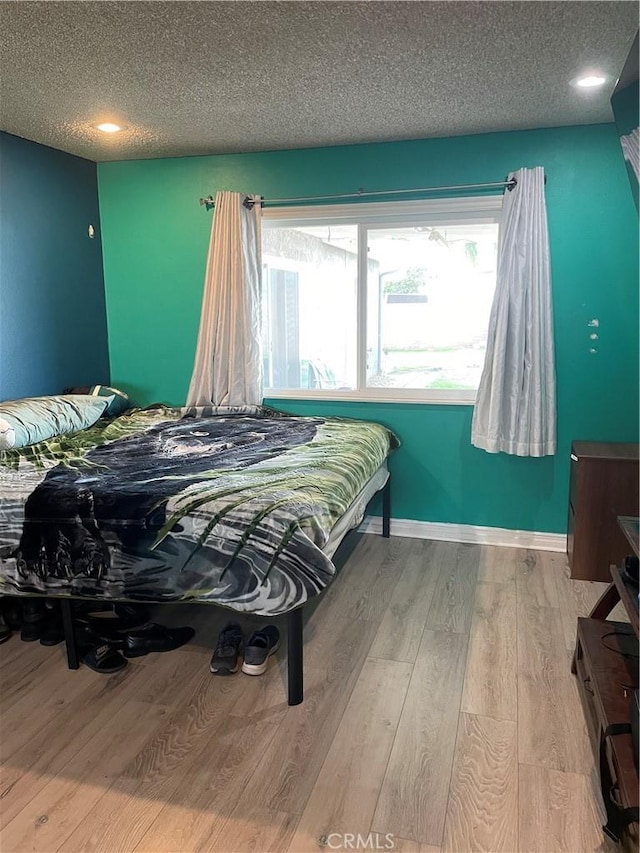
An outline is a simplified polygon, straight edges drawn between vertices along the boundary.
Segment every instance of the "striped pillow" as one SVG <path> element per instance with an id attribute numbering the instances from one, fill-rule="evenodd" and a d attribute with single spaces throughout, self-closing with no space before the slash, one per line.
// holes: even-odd
<path id="1" fill-rule="evenodd" d="M 110 386 L 96 385 L 91 387 L 89 394 L 101 397 L 107 397 L 111 400 L 108 405 L 104 414 L 110 416 L 116 416 L 133 407 L 133 405 L 128 395 L 124 392 Z"/>

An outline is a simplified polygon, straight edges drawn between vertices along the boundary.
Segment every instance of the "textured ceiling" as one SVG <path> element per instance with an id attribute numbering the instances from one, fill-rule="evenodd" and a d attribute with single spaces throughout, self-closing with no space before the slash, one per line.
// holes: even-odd
<path id="1" fill-rule="evenodd" d="M 290 2 L 104 2 L 0 2 L 0 126 L 12 133 L 98 161 L 303 147 L 612 121 L 609 99 L 638 27 L 636 2 Z M 577 91 L 568 81 L 592 67 L 606 72 L 612 79 L 603 90 Z M 91 126 L 102 119 L 127 125 L 127 131 L 108 137 Z"/>

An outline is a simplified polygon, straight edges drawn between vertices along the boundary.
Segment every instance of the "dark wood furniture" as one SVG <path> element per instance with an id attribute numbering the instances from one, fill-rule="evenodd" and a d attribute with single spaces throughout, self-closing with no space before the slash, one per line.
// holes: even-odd
<path id="1" fill-rule="evenodd" d="M 628 552 L 628 544 L 617 522 L 617 516 L 639 516 L 639 482 L 640 472 L 638 444 L 589 442 L 575 441 L 572 445 L 570 469 L 570 485 L 567 542 L 567 552 L 572 579 L 609 582 L 609 567 L 614 564 L 619 565 Z"/>
<path id="2" fill-rule="evenodd" d="M 613 567 L 611 571 L 612 582 L 594 607 L 588 619 L 578 618 L 577 641 L 572 670 L 578 677 L 580 692 L 592 740 L 598 756 L 602 794 L 608 820 L 603 829 L 615 842 L 620 840 L 630 824 L 639 822 L 638 770 L 631 732 L 631 713 L 633 694 L 638 688 L 638 585 L 627 577 L 624 569 Z M 630 623 L 607 621 L 607 616 L 621 600 L 630 619 Z M 636 560 L 638 556 L 638 540 L 633 538 L 633 528 L 627 525 L 627 552 L 633 548 Z"/>

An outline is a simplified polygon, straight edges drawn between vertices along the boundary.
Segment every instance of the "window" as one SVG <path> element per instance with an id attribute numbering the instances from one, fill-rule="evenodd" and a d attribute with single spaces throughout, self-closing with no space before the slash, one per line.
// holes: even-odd
<path id="1" fill-rule="evenodd" d="M 500 197 L 429 201 L 265 209 L 263 223 L 263 339 L 265 396 L 468 403 L 474 401 L 483 365 L 490 309 L 495 287 Z"/>

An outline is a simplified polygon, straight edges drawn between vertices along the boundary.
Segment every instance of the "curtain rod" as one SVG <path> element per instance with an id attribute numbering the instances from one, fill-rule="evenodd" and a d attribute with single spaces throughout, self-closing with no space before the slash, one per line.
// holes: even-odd
<path id="1" fill-rule="evenodd" d="M 502 181 L 483 183 L 404 189 L 381 191 L 366 191 L 361 188 L 357 192 L 331 195 L 266 199 L 262 198 L 257 199 L 246 195 L 243 205 L 251 210 L 257 202 L 264 206 L 272 206 L 285 205 L 297 202 L 322 201 L 368 197 L 375 196 L 404 195 L 414 193 L 423 193 L 472 189 L 485 189 L 503 187 L 511 191 L 517 186 L 517 179 L 513 178 Z M 210 194 L 207 198 L 199 198 L 199 203 L 209 210 L 215 207 L 215 198 Z"/>

